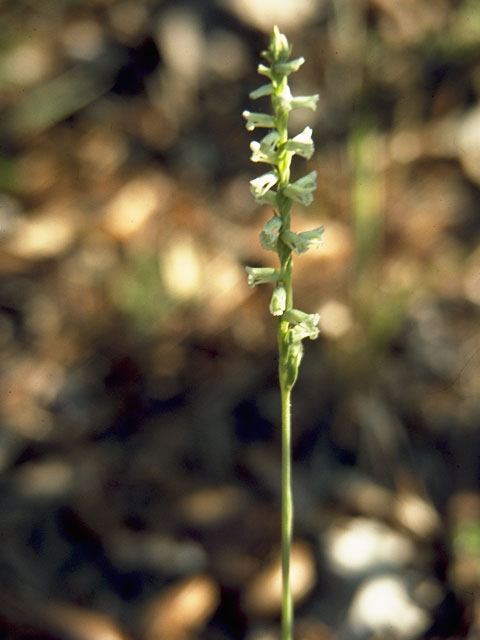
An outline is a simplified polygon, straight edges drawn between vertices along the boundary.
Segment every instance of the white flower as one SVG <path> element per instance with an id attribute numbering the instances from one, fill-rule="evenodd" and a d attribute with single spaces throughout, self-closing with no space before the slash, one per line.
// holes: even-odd
<path id="1" fill-rule="evenodd" d="M 278 163 L 278 154 L 276 147 L 278 141 L 280 137 L 277 131 L 272 131 L 265 136 L 260 142 L 256 141 L 252 141 L 250 144 L 250 149 L 252 150 L 251 161 L 254 162 L 264 162 L 275 165 Z"/>
<path id="2" fill-rule="evenodd" d="M 251 189 L 252 193 L 256 200 L 262 199 L 265 195 L 278 181 L 279 176 L 276 170 L 272 170 L 250 181 Z"/>
<path id="3" fill-rule="evenodd" d="M 314 145 L 312 139 L 312 129 L 309 127 L 305 127 L 305 129 L 294 137 L 286 142 L 283 148 L 309 160 L 314 153 Z"/>

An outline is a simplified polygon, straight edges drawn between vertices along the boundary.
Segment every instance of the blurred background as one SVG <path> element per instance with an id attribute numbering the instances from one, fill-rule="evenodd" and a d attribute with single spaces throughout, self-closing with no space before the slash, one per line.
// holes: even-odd
<path id="1" fill-rule="evenodd" d="M 290 80 L 294 94 L 320 93 L 319 109 L 292 114 L 292 134 L 311 123 L 317 150 L 312 160 L 295 165 L 299 175 L 316 168 L 319 176 L 315 202 L 308 210 L 295 209 L 294 230 L 326 225 L 325 247 L 295 261 L 296 307 L 321 315 L 321 338 L 305 345 L 306 353 L 294 395 L 294 486 L 296 507 L 293 580 L 297 612 L 297 640 L 479 637 L 480 553 L 480 10 L 472 0 L 4 0 L 0 2 L 0 637 L 67 640 L 274 640 L 278 638 L 279 586 L 280 441 L 274 322 L 268 313 L 269 287 L 247 288 L 244 267 L 275 264 L 275 256 L 260 249 L 257 234 L 272 212 L 253 203 L 247 182 L 263 170 L 251 164 L 242 111 L 253 106 L 247 94 L 263 82 L 255 68 L 276 22 L 307 62 Z"/>

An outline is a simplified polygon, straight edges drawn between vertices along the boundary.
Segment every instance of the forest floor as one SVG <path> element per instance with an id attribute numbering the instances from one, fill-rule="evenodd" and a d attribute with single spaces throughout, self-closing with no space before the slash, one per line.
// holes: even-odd
<path id="1" fill-rule="evenodd" d="M 295 539 L 292 559 L 298 640 L 478 637 L 480 584 L 480 20 L 475 1 L 279 1 L 44 0 L 40 3 L 4 0 L 0 56 L 0 639 L 73 640 L 277 640 L 279 597 L 280 440 L 274 323 L 268 313 L 269 292 L 247 288 L 244 266 L 274 264 L 258 243 L 258 232 L 272 212 L 253 203 L 247 182 L 261 171 L 249 162 L 249 135 L 240 116 L 261 78 L 254 72 L 272 24 L 277 21 L 306 63 L 290 84 L 300 94 L 321 93 L 318 112 L 300 114 L 291 127 L 313 126 L 316 152 L 308 167 L 318 170 L 318 188 L 310 210 L 294 212 L 294 229 L 325 225 L 325 247 L 295 260 L 295 290 L 299 308 L 320 314 L 321 337 L 308 345 L 293 400 Z"/>

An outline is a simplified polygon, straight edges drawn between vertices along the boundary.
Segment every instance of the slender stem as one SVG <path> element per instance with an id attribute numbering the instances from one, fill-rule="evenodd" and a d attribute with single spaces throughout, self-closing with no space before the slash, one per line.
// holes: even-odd
<path id="1" fill-rule="evenodd" d="M 282 553 L 282 640 L 292 640 L 294 614 L 290 578 L 291 550 L 293 530 L 293 501 L 291 475 L 291 395 L 292 385 L 288 375 L 289 360 L 290 356 L 289 352 L 288 333 L 289 326 L 288 322 L 280 320 L 278 324 L 279 370 L 279 382 L 281 393 L 281 422 L 282 444 L 282 500 L 281 527 L 282 535 L 281 539 Z M 278 250 L 281 263 L 282 278 L 286 293 L 286 310 L 293 308 L 293 291 L 292 280 L 293 266 L 291 250 L 280 240 Z M 290 213 L 291 201 L 280 197 L 279 207 L 284 229 L 290 229 Z M 289 174 L 289 161 L 285 167 L 285 174 Z"/>
<path id="2" fill-rule="evenodd" d="M 282 640 L 292 640 L 294 616 L 290 577 L 291 550 L 293 531 L 293 500 L 291 478 L 291 394 L 292 385 L 288 378 L 289 354 L 288 333 L 289 323 L 281 320 L 278 324 L 279 370 L 279 382 L 281 393 L 282 471 L 281 543 L 282 551 Z M 278 165 L 279 177 L 279 187 L 278 202 L 279 212 L 282 219 L 282 231 L 290 230 L 290 211 L 292 203 L 290 199 L 283 196 L 281 188 L 289 183 L 290 177 L 290 167 L 292 155 L 285 151 L 280 154 Z M 282 279 L 286 292 L 286 310 L 293 309 L 293 287 L 292 282 L 293 266 L 291 249 L 280 240 L 277 248 L 281 264 Z M 276 110 L 277 129 L 280 136 L 279 145 L 288 141 L 288 113 L 280 113 Z M 287 82 L 286 76 L 276 91 L 277 95 L 281 95 Z"/>
<path id="3" fill-rule="evenodd" d="M 291 388 L 282 383 L 282 374 L 280 374 L 282 417 L 282 640 L 292 640 L 293 624 L 293 606 L 290 579 L 290 562 L 293 522 L 293 504 L 291 480 Z"/>
<path id="4" fill-rule="evenodd" d="M 273 165 L 273 172 L 251 181 L 252 191 L 257 201 L 274 203 L 278 210 L 264 228 L 262 242 L 265 248 L 276 248 L 280 262 L 280 269 L 272 270 L 275 286 L 270 307 L 272 314 L 278 318 L 277 327 L 279 362 L 279 384 L 281 392 L 282 470 L 281 544 L 282 548 L 282 640 L 292 640 L 294 615 L 290 576 L 291 552 L 293 533 L 293 513 L 291 445 L 291 392 L 296 380 L 303 352 L 302 341 L 305 337 L 316 338 L 318 333 L 316 314 L 306 314 L 293 308 L 293 272 L 292 247 L 299 253 L 305 251 L 310 244 L 318 245 L 322 228 L 312 230 L 309 235 L 293 233 L 290 228 L 292 199 L 309 205 L 315 185 L 315 171 L 290 184 L 290 170 L 292 158 L 296 154 L 309 159 L 313 151 L 310 127 L 290 140 L 288 133 L 289 112 L 300 106 L 315 109 L 318 95 L 293 98 L 288 85 L 288 75 L 297 70 L 304 60 L 300 58 L 287 62 L 292 50 L 286 38 L 275 25 L 269 47 L 262 55 L 271 63 L 270 69 L 263 64 L 258 67 L 259 73 L 270 78 L 272 85 L 263 85 L 250 94 L 253 99 L 270 95 L 273 111 L 273 116 L 245 111 L 243 115 L 247 121 L 247 129 L 251 130 L 257 127 L 274 129 L 259 142 L 252 143 L 252 161 L 268 162 Z M 248 267 L 249 283 L 255 286 L 255 269 Z M 272 177 L 276 191 L 270 192 Z M 258 283 L 267 282 L 259 278 Z M 277 215 L 282 219 L 280 226 Z"/>

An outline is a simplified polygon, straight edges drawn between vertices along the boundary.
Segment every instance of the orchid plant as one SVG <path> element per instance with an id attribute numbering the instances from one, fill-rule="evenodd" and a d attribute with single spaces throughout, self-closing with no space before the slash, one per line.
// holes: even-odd
<path id="1" fill-rule="evenodd" d="M 302 341 L 306 338 L 315 339 L 318 335 L 319 315 L 306 313 L 293 307 L 293 289 L 292 284 L 293 266 L 292 253 L 300 254 L 321 245 L 324 228 L 320 227 L 299 234 L 291 230 L 291 209 L 294 202 L 307 206 L 313 201 L 313 192 L 316 188 L 317 174 L 314 170 L 292 183 L 290 176 L 291 162 L 295 155 L 310 160 L 314 151 L 312 128 L 308 127 L 290 139 L 288 131 L 289 116 L 292 110 L 299 108 L 316 109 L 318 95 L 304 96 L 292 96 L 288 82 L 290 74 L 298 70 L 304 62 L 303 57 L 290 60 L 291 48 L 285 35 L 274 26 L 268 49 L 261 54 L 268 64 L 259 64 L 257 72 L 269 81 L 250 93 L 252 99 L 270 97 L 273 114 L 243 111 L 247 130 L 268 129 L 266 135 L 259 141 L 251 142 L 251 161 L 269 164 L 272 168 L 250 182 L 252 195 L 257 203 L 272 205 L 273 214 L 260 233 L 260 243 L 264 249 L 276 252 L 279 258 L 280 267 L 247 267 L 248 285 L 273 284 L 273 292 L 270 304 L 270 313 L 276 317 L 279 355 L 279 384 L 281 393 L 282 431 L 282 640 L 292 640 L 293 628 L 293 606 L 290 579 L 290 562 L 293 526 L 293 503 L 291 481 L 291 391 L 296 381 L 303 352 Z"/>

